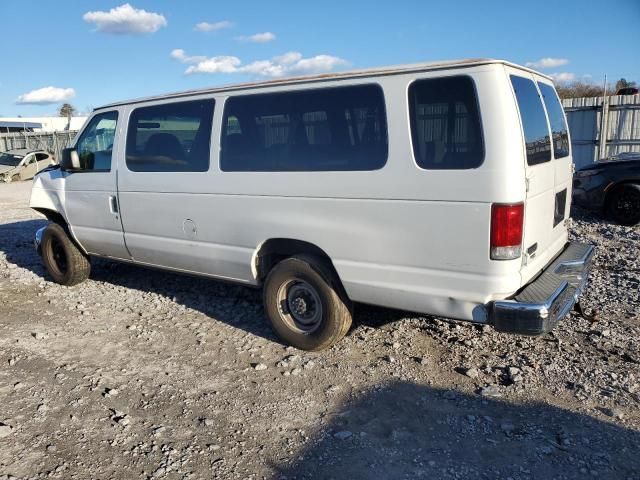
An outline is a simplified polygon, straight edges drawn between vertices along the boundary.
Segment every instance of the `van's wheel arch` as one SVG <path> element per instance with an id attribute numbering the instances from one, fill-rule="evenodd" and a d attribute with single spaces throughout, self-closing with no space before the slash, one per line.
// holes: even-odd
<path id="1" fill-rule="evenodd" d="M 297 254 L 282 260 L 271 268 L 264 283 L 263 298 L 265 312 L 278 336 L 287 343 L 302 350 L 317 351 L 329 348 L 346 335 L 352 323 L 352 304 L 344 293 L 341 283 L 330 264 L 323 257 L 307 254 Z"/>
<path id="2" fill-rule="evenodd" d="M 76 285 L 86 280 L 90 274 L 90 262 L 89 257 L 82 252 L 70 237 L 68 233 L 64 227 L 56 223 L 50 223 L 45 229 L 42 236 L 41 247 L 41 251 L 43 262 L 49 274 L 56 283 L 67 286 L 71 286 Z"/>
<path id="3" fill-rule="evenodd" d="M 624 183 L 616 186 L 608 192 L 605 205 L 606 212 L 612 219 L 621 224 L 626 225 L 634 225 L 640 222 L 640 184 L 628 183 Z"/>

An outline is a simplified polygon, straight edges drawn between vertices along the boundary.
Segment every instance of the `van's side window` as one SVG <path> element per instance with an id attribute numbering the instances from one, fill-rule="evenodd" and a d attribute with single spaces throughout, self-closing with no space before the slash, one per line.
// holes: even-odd
<path id="1" fill-rule="evenodd" d="M 80 163 L 81 171 L 100 171 L 107 172 L 111 170 L 112 153 L 118 115 L 117 111 L 112 111 L 95 115 L 82 133 L 75 147 L 79 157 Z"/>
<path id="2" fill-rule="evenodd" d="M 544 102 L 548 115 L 551 128 L 555 159 L 566 157 L 570 154 L 570 148 L 568 134 L 568 130 L 563 110 L 555 90 L 552 86 L 539 82 L 538 85 L 542 94 Z"/>
<path id="3" fill-rule="evenodd" d="M 412 83 L 409 88 L 410 121 L 414 154 L 416 162 L 422 169 L 469 169 L 479 167 L 484 159 L 484 149 L 477 97 L 472 79 L 466 76 L 454 76 L 443 78 L 419 80 Z"/>
<path id="4" fill-rule="evenodd" d="M 134 109 L 130 117 L 127 137 L 126 162 L 129 170 L 140 172 L 203 172 L 209 169 L 210 145 L 214 104 L 212 99 L 194 101 L 170 103 Z"/>
<path id="5" fill-rule="evenodd" d="M 535 84 L 532 80 L 517 76 L 511 74 L 511 82 L 515 92 L 520 114 L 525 137 L 527 161 L 528 165 L 534 165 L 550 161 L 551 157 L 551 145 L 547 120 L 540 96 Z"/>
<path id="6" fill-rule="evenodd" d="M 223 121 L 220 167 L 224 171 L 320 171 L 375 170 L 381 168 L 386 162 L 388 152 L 386 115 L 381 87 L 374 85 L 357 86 L 230 97 L 226 102 Z"/>

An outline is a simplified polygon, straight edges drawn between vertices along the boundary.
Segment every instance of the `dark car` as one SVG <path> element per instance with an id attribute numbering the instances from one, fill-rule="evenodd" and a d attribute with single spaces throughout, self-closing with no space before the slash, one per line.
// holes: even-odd
<path id="1" fill-rule="evenodd" d="M 616 93 L 616 95 L 636 95 L 640 93 L 640 89 L 637 87 L 623 87 L 625 88 L 620 88 Z"/>
<path id="2" fill-rule="evenodd" d="M 619 223 L 626 225 L 633 225 L 640 222 L 640 153 L 624 153 L 604 161 L 600 161 L 576 171 L 574 175 L 573 194 L 574 203 L 579 206 L 606 214 Z"/>

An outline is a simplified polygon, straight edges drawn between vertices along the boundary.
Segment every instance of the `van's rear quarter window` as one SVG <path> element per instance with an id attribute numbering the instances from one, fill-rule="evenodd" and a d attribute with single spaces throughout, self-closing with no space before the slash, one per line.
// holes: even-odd
<path id="1" fill-rule="evenodd" d="M 260 94 L 231 97 L 226 101 L 222 129 L 220 166 L 223 171 L 353 171 L 376 170 L 382 168 L 386 162 L 388 153 L 386 116 L 382 88 L 377 85 L 351 86 L 267 94 Z"/>
<path id="2" fill-rule="evenodd" d="M 563 110 L 555 89 L 550 85 L 538 81 L 538 86 L 542 95 L 549 119 L 551 130 L 553 143 L 554 157 L 556 159 L 567 157 L 570 153 L 570 146 L 568 134 L 568 129 Z"/>
<path id="3" fill-rule="evenodd" d="M 525 140 L 527 161 L 528 165 L 534 165 L 550 161 L 551 157 L 551 145 L 547 120 L 541 99 L 535 84 L 532 80 L 511 74 L 511 81 L 516 97 L 520 113 Z"/>
<path id="4" fill-rule="evenodd" d="M 130 118 L 127 138 L 126 159 L 127 166 L 131 171 L 144 172 L 203 172 L 209 169 L 210 143 L 214 105 L 213 99 L 184 102 L 177 102 L 138 108 L 133 111 Z"/>
<path id="5" fill-rule="evenodd" d="M 419 80 L 412 83 L 409 89 L 409 98 L 411 129 L 414 154 L 417 165 L 425 169 L 469 169 L 479 167 L 484 159 L 484 146 L 477 97 L 472 79 L 467 76 L 454 76 L 450 77 Z"/>

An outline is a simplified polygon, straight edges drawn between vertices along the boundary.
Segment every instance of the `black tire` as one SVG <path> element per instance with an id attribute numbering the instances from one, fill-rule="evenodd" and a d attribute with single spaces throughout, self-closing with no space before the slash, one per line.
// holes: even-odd
<path id="1" fill-rule="evenodd" d="M 309 255 L 298 255 L 283 260 L 273 267 L 266 279 L 263 291 L 263 300 L 266 313 L 277 335 L 285 342 L 299 349 L 310 351 L 319 351 L 330 347 L 347 334 L 352 322 L 351 305 L 333 268 L 320 258 Z M 292 308 L 297 309 L 295 314 Z"/>
<path id="2" fill-rule="evenodd" d="M 64 228 L 59 225 L 54 223 L 50 223 L 43 233 L 41 244 L 41 249 L 43 262 L 49 274 L 56 283 L 67 286 L 71 286 L 76 285 L 84 281 L 89 277 L 90 271 L 90 264 L 89 259 L 74 243 L 70 238 Z"/>
<path id="3" fill-rule="evenodd" d="M 640 222 L 640 185 L 632 184 L 626 184 L 616 188 L 611 194 L 607 203 L 607 211 L 610 217 L 615 221 L 624 225 L 634 225 Z"/>

